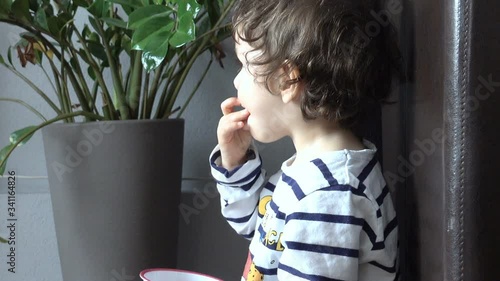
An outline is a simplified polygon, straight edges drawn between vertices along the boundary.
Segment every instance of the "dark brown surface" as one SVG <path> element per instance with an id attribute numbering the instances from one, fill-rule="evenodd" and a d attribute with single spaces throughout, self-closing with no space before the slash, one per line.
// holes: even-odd
<path id="1" fill-rule="evenodd" d="M 499 102 L 500 83 L 486 87 L 484 81 L 500 81 L 500 2 L 492 0 L 480 1 L 405 1 L 400 31 L 410 80 L 402 86 L 400 107 L 403 111 L 403 154 L 407 160 L 415 159 L 414 171 L 410 173 L 397 192 L 397 203 L 401 224 L 402 270 L 402 280 L 471 280 L 492 281 L 500 279 L 500 268 L 497 264 L 500 250 L 500 202 L 500 190 L 497 183 L 497 160 L 500 156 L 497 143 L 500 130 Z M 431 137 L 434 130 L 444 131 L 444 140 L 442 144 Z M 427 143 L 427 150 L 417 143 Z M 418 155 L 423 156 L 422 160 L 416 161 Z"/>

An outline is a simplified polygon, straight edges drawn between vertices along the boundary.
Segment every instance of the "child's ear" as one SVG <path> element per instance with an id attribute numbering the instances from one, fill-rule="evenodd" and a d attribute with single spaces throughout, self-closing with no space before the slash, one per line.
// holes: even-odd
<path id="1" fill-rule="evenodd" d="M 280 75 L 279 84 L 279 89 L 284 103 L 287 103 L 297 99 L 301 96 L 302 86 L 300 79 L 300 73 L 297 68 L 290 63 L 285 63 L 282 68 L 282 75 Z"/>

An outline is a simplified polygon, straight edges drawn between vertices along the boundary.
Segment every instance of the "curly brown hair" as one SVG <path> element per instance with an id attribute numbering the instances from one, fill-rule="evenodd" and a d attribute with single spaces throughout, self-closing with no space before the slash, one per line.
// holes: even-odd
<path id="1" fill-rule="evenodd" d="M 392 78 L 399 70 L 398 64 L 400 54 L 396 41 L 395 30 L 385 14 L 381 16 L 387 24 L 374 25 L 374 12 L 375 6 L 364 0 L 239 0 L 235 6 L 233 16 L 233 38 L 247 42 L 255 50 L 261 51 L 260 55 L 250 63 L 261 66 L 262 71 L 255 74 L 264 78 L 267 89 L 274 74 L 286 64 L 298 69 L 301 78 L 285 82 L 289 84 L 301 82 L 305 86 L 301 101 L 301 110 L 305 119 L 314 119 L 320 117 L 336 122 L 343 127 L 350 128 L 355 125 L 365 106 L 386 100 L 390 92 Z"/>

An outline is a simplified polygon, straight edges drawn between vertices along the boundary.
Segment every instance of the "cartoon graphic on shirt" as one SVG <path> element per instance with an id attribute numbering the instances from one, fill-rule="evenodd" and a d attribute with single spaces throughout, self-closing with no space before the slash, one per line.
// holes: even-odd
<path id="1" fill-rule="evenodd" d="M 279 251 L 283 251 L 285 249 L 284 248 L 281 242 L 281 239 L 283 232 L 278 233 L 276 230 L 269 230 L 265 235 L 263 239 L 261 237 L 261 241 L 267 248 L 272 249 Z"/>
<path id="2" fill-rule="evenodd" d="M 264 215 L 266 212 L 267 206 L 271 200 L 272 198 L 271 194 L 266 196 L 262 197 L 259 202 L 258 208 L 259 214 L 260 216 L 264 216 Z"/>
<path id="3" fill-rule="evenodd" d="M 261 281 L 263 280 L 263 276 L 255 267 L 255 265 L 256 264 L 252 263 L 250 269 L 248 273 L 247 280 L 248 281 Z"/>
<path id="4" fill-rule="evenodd" d="M 249 281 L 262 281 L 264 277 L 264 275 L 257 270 L 254 263 L 252 262 L 252 258 L 250 253 L 249 252 L 243 275 L 244 280 Z"/>
<path id="5" fill-rule="evenodd" d="M 275 220 L 276 215 L 272 212 L 268 212 L 266 211 L 272 199 L 272 196 L 268 195 L 261 198 L 258 208 L 259 214 L 262 218 L 261 225 L 263 231 L 260 232 L 260 240 L 264 246 L 268 247 L 267 248 L 283 252 L 284 248 L 281 242 L 281 238 L 283 233 L 276 231 L 272 225 L 268 225 L 268 222 Z"/>
<path id="6" fill-rule="evenodd" d="M 259 202 L 258 208 L 259 216 L 262 217 L 261 226 L 264 231 L 261 232 L 260 239 L 263 245 L 264 245 L 270 249 L 272 249 L 283 252 L 284 248 L 281 242 L 281 237 L 283 233 L 279 232 L 272 228 L 272 226 L 267 223 L 275 219 L 275 214 L 272 212 L 267 212 L 268 206 L 272 199 L 272 195 L 266 195 L 261 198 Z M 243 276 L 243 280 L 250 281 L 260 281 L 264 280 L 264 275 L 258 270 L 253 262 L 251 254 L 249 252 L 246 264 L 244 269 Z"/>

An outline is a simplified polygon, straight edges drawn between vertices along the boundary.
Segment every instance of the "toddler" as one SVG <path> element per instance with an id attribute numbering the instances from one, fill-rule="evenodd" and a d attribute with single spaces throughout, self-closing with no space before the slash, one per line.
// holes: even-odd
<path id="1" fill-rule="evenodd" d="M 392 58 L 397 47 L 391 39 L 392 29 L 390 24 L 366 34 L 368 23 L 375 20 L 367 1 L 343 0 L 241 0 L 236 3 L 233 16 L 233 33 L 236 55 L 243 66 L 233 81 L 238 95 L 221 102 L 222 115 L 217 130 L 218 144 L 210 156 L 210 164 L 221 198 L 222 214 L 238 234 L 250 240 L 249 253 L 242 280 L 347 280 L 378 281 L 395 280 L 397 272 L 398 238 L 396 215 L 388 188 L 377 160 L 376 147 L 368 140 L 357 137 L 352 131 L 354 125 L 363 116 L 365 107 L 384 101 L 390 92 L 391 79 L 395 72 Z M 252 140 L 268 143 L 276 141 L 284 137 L 290 137 L 297 152 L 283 163 L 280 171 L 268 177 L 263 169 L 260 155 Z"/>

